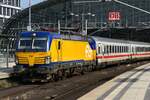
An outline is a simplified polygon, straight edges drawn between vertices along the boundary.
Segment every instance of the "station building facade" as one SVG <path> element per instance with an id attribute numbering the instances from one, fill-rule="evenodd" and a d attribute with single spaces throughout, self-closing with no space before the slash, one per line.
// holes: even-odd
<path id="1" fill-rule="evenodd" d="M 21 11 L 20 2 L 20 0 L 0 0 L 0 27 L 2 27 L 2 25 L 5 21 L 6 20 L 12 16 L 13 15 L 14 15 L 20 11 Z"/>
<path id="2" fill-rule="evenodd" d="M 85 20 L 87 20 L 87 25 L 89 30 L 93 29 L 97 30 L 101 29 L 106 28 L 109 30 L 111 28 L 118 28 L 122 31 L 121 29 L 125 28 L 134 28 L 134 30 L 135 31 L 129 30 L 127 33 L 126 31 L 122 33 L 117 33 L 115 29 L 113 33 L 104 37 L 126 39 L 134 41 L 141 41 L 150 42 L 150 40 L 148 36 L 147 37 L 148 31 L 147 31 L 150 27 L 150 15 L 132 8 L 122 5 L 112 1 L 110 2 L 99 2 L 93 3 L 95 2 L 87 3 L 75 3 L 78 1 L 99 1 L 97 0 L 47 0 L 35 5 L 32 6 L 32 29 L 35 31 L 39 31 L 44 28 L 48 29 L 52 27 L 53 26 L 57 27 L 58 20 L 60 21 L 62 29 L 69 28 L 81 29 L 82 23 L 85 28 Z M 8 44 L 10 49 L 15 47 L 15 41 L 21 31 L 27 31 L 27 26 L 30 24 L 28 23 L 29 17 L 29 9 L 27 8 L 9 18 L 5 23 L 1 34 L 0 35 L 4 36 L 1 42 L 1 47 L 5 49 Z M 150 0 L 119 0 L 121 1 L 134 6 L 138 7 L 147 11 L 150 11 Z M 108 20 L 108 16 L 109 12 L 119 12 L 120 14 L 120 19 L 116 21 L 110 21 Z M 147 29 L 143 35 L 142 31 L 138 32 L 138 36 L 136 32 L 135 32 L 138 28 Z M 105 32 L 103 33 L 97 33 L 101 36 L 102 36 L 107 33 Z M 51 23 L 55 23 L 57 25 L 51 25 Z M 17 10 L 21 8 L 18 5 Z M 3 13 L 2 16 L 4 16 Z"/>

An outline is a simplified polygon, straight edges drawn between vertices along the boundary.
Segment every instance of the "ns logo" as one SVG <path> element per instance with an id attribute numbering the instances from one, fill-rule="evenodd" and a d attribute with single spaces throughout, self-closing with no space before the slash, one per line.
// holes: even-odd
<path id="1" fill-rule="evenodd" d="M 92 51 L 92 50 L 88 44 L 85 49 L 85 57 L 87 58 L 91 58 L 93 54 Z"/>

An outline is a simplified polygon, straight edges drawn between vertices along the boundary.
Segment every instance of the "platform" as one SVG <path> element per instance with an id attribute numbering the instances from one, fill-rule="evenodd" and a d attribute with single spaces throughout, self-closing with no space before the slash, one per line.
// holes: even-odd
<path id="1" fill-rule="evenodd" d="M 141 66 L 118 76 L 102 85 L 94 89 L 88 93 L 83 96 L 77 99 L 80 100 L 150 100 L 150 63 Z"/>
<path id="2" fill-rule="evenodd" d="M 8 78 L 10 73 L 13 72 L 13 66 L 16 64 L 14 63 L 9 63 L 9 64 L 8 68 L 7 68 L 5 63 L 0 63 L 0 79 Z"/>

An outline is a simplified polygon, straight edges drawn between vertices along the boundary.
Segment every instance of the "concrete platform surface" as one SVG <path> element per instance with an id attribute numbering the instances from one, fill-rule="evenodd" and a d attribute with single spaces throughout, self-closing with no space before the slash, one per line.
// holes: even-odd
<path id="1" fill-rule="evenodd" d="M 16 64 L 14 63 L 9 63 L 9 64 L 8 68 L 7 68 L 5 63 L 0 63 L 0 79 L 8 78 L 9 76 L 9 74 L 13 72 L 13 66 Z"/>
<path id="2" fill-rule="evenodd" d="M 150 63 L 148 64 L 146 64 L 132 70 L 124 73 L 118 76 L 102 85 L 94 89 L 88 93 L 83 96 L 77 99 L 80 100 L 150 100 Z"/>

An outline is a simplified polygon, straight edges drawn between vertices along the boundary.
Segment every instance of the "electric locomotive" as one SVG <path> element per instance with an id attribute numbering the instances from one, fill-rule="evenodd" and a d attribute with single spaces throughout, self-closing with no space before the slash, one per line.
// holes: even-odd
<path id="1" fill-rule="evenodd" d="M 74 69 L 78 69 L 82 70 L 84 65 L 85 66 L 94 66 L 96 63 L 96 46 L 95 41 L 91 38 L 86 36 L 62 34 L 57 33 L 53 32 L 22 32 L 17 42 L 16 53 L 15 52 L 16 60 L 16 66 L 14 66 L 14 74 L 18 76 L 23 76 L 21 77 L 25 80 L 35 81 L 42 80 L 49 80 L 53 78 L 56 79 L 56 78 L 62 76 L 67 74 L 65 73 L 73 73 Z"/>

